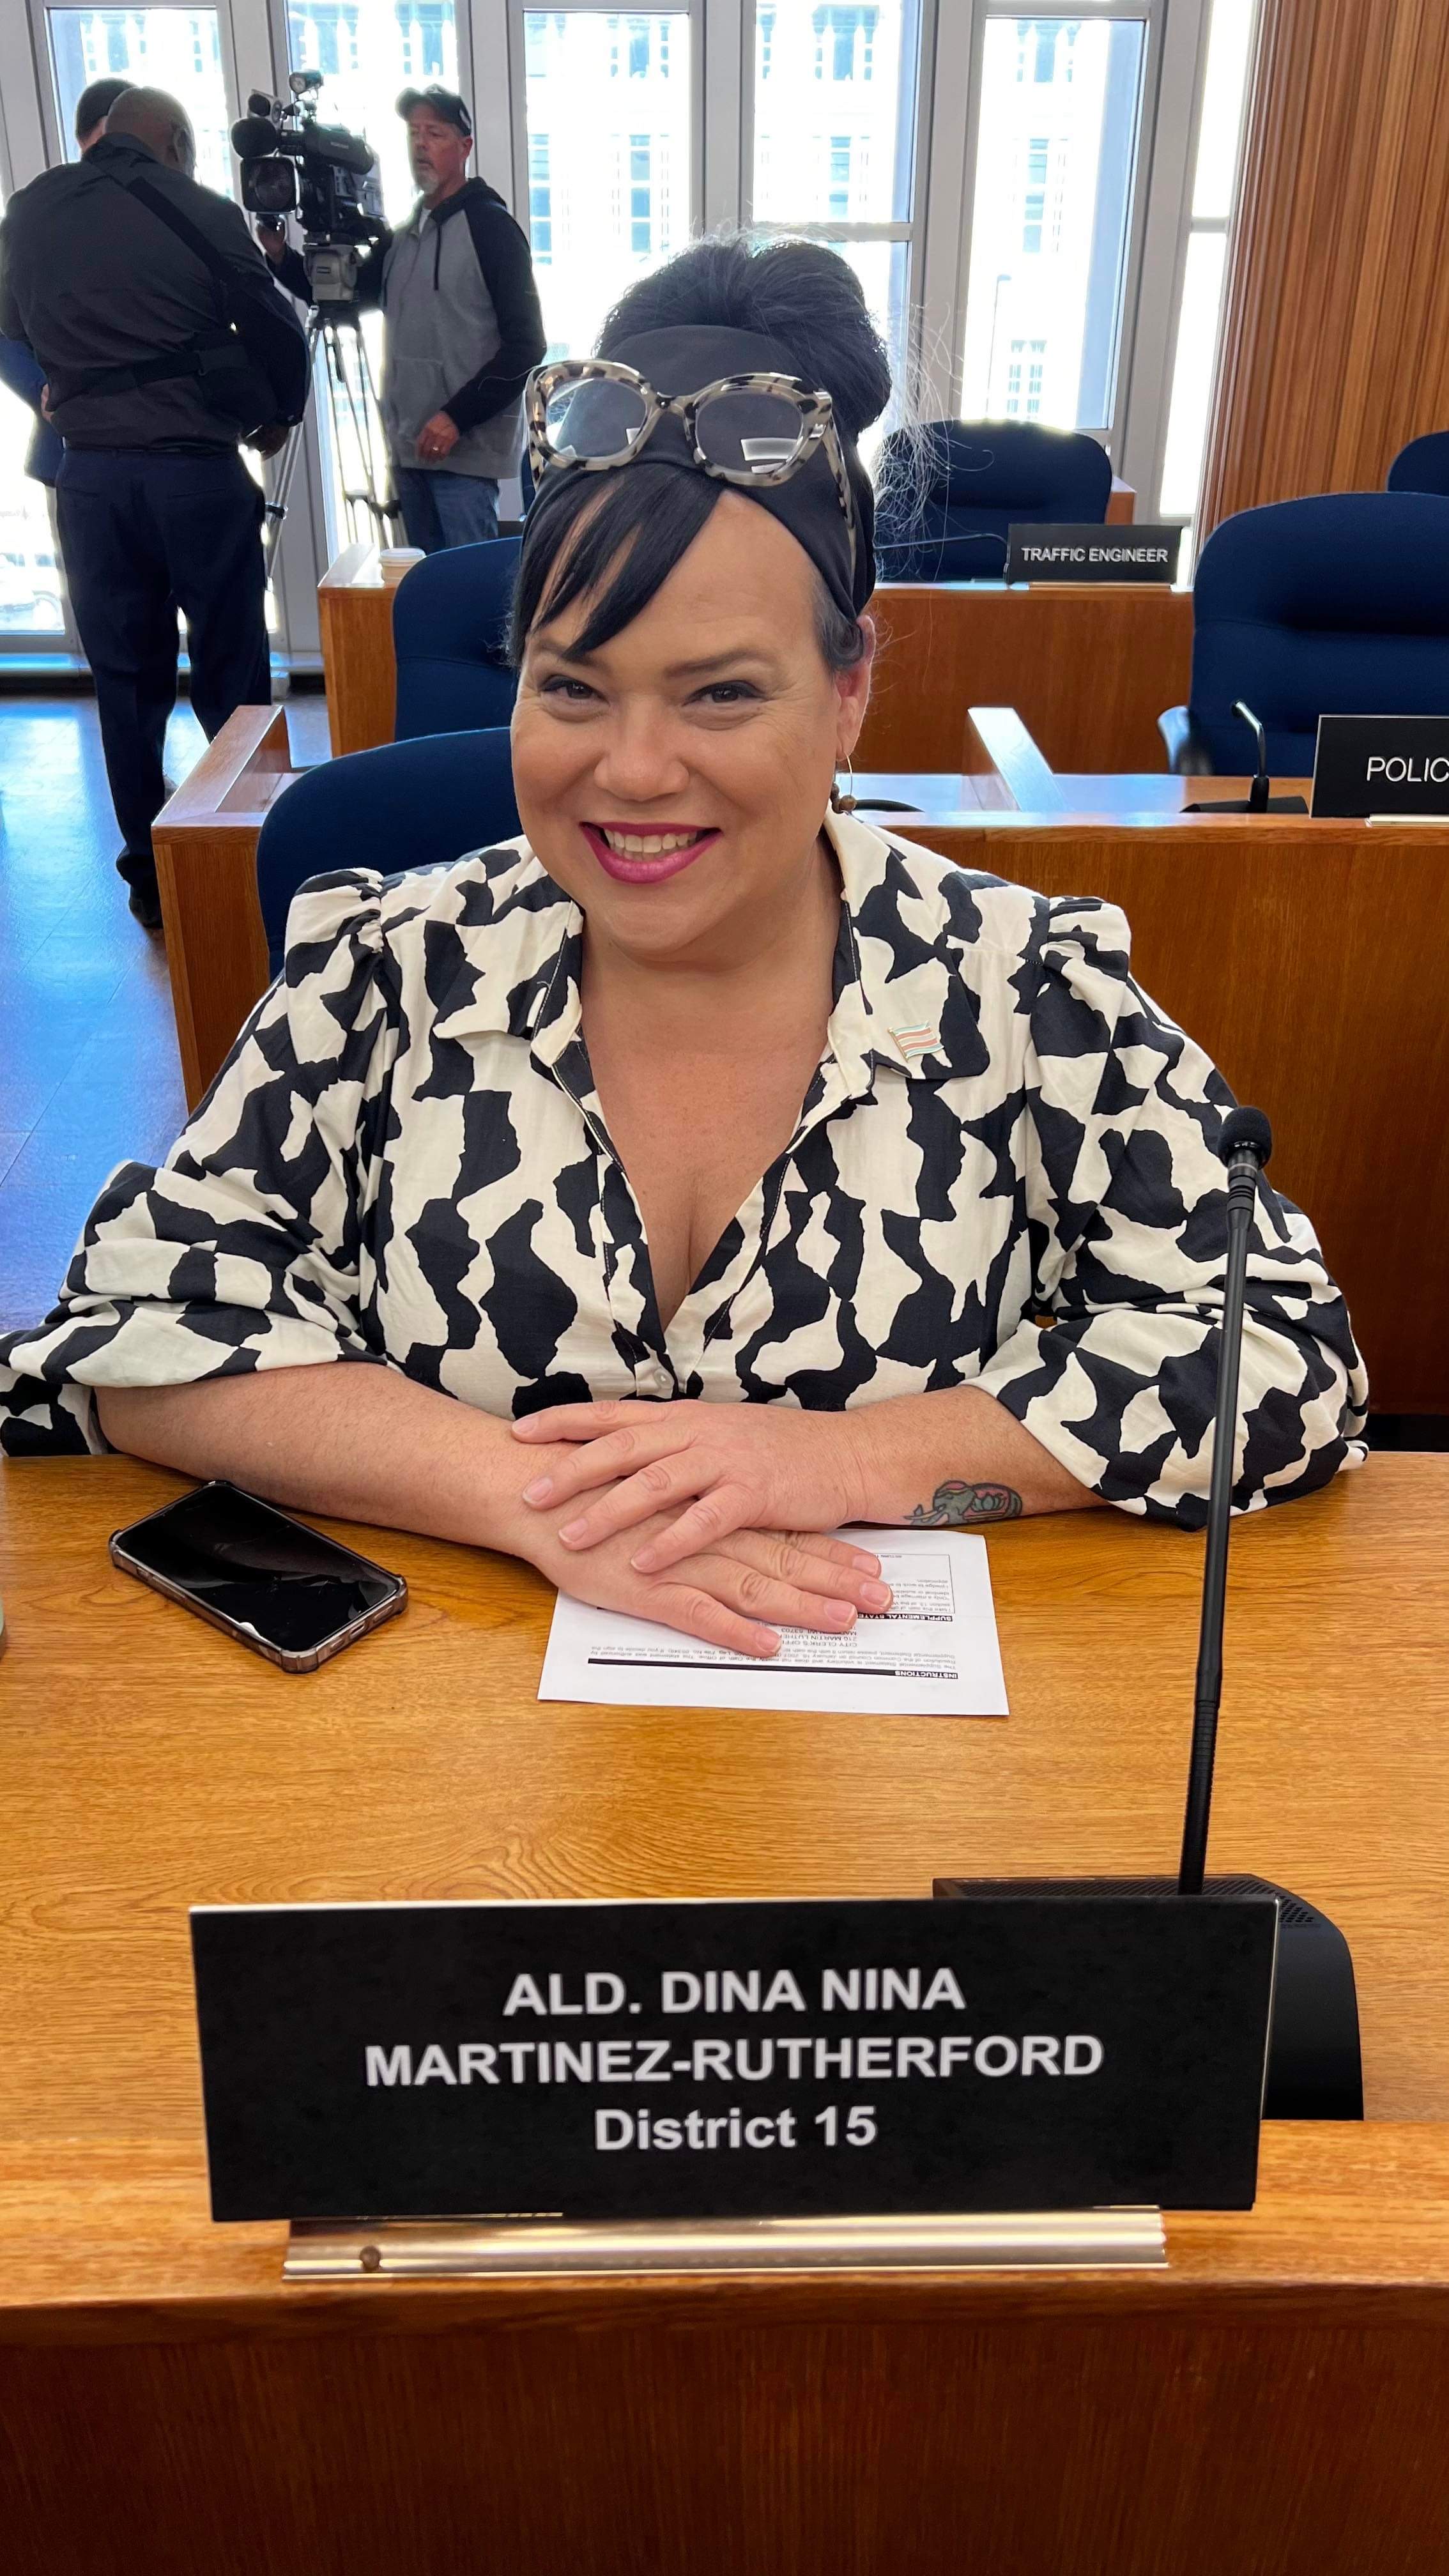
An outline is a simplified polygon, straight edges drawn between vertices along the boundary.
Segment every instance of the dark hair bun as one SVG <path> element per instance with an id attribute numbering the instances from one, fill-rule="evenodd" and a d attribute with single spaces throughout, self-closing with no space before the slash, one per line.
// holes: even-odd
<path id="1" fill-rule="evenodd" d="M 884 410 L 892 390 L 888 358 L 854 271 L 841 256 L 817 242 L 790 240 L 754 244 L 745 236 L 703 239 L 631 288 L 610 313 L 598 340 L 597 355 L 608 357 L 620 342 L 647 331 L 679 325 L 711 325 L 754 331 L 773 338 L 790 351 L 796 372 L 812 386 L 830 393 L 841 426 L 853 441 Z"/>

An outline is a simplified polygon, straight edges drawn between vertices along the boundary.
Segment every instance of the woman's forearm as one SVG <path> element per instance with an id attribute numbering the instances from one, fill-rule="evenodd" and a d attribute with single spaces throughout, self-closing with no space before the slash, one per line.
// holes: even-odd
<path id="1" fill-rule="evenodd" d="M 508 1424 L 380 1365 L 345 1363 L 265 1371 L 161 1388 L 97 1390 L 98 1411 L 105 1437 L 119 1449 L 202 1478 L 225 1477 L 268 1499 L 294 1507 L 515 1553 L 526 1516 L 518 1495 L 530 1471 L 530 1455 L 510 1439 Z"/>
<path id="2" fill-rule="evenodd" d="M 860 1518 L 869 1522 L 964 1527 L 983 1526 L 1024 1515 L 1082 1509 L 1100 1504 L 1101 1496 L 1074 1478 L 995 1398 L 976 1388 L 967 1387 L 887 1400 L 853 1409 L 847 1418 L 859 1444 L 865 1502 Z"/>

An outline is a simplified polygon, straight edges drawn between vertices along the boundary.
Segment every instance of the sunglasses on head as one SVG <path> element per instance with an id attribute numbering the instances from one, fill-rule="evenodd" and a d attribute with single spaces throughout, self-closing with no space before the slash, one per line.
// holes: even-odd
<path id="1" fill-rule="evenodd" d="M 819 448 L 830 464 L 849 536 L 853 578 L 856 560 L 855 512 L 830 396 L 788 376 L 769 372 L 732 374 L 687 395 L 663 396 L 631 367 L 614 360 L 559 360 L 534 371 L 525 395 L 531 464 L 536 482 L 551 468 L 613 469 L 637 460 L 661 419 L 671 414 L 682 422 L 698 467 L 709 476 L 746 488 L 775 487 L 791 479 Z"/>

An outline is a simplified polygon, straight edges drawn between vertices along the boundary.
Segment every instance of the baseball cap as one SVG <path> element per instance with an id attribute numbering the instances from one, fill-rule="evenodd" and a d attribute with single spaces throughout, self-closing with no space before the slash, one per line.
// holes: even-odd
<path id="1" fill-rule="evenodd" d="M 416 107 L 427 105 L 436 115 L 455 126 L 465 137 L 472 137 L 474 128 L 470 112 L 460 95 L 450 92 L 438 85 L 431 85 L 424 89 L 409 88 L 402 93 L 397 102 L 397 114 L 405 119 Z"/>

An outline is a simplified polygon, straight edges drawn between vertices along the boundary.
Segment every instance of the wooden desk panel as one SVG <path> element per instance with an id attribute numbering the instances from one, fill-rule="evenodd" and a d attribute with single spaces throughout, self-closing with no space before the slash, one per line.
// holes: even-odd
<path id="1" fill-rule="evenodd" d="M 346 548 L 327 569 L 318 588 L 320 636 L 333 756 L 391 742 L 395 732 L 396 667 L 392 626 L 393 587 L 383 585 L 376 546 L 365 540 Z"/>
<path id="2" fill-rule="evenodd" d="M 1449 950 L 1449 831 L 1374 829 L 1362 824 L 1273 816 L 1101 822 L 1082 816 L 1019 817 L 999 810 L 948 825 L 891 823 L 943 856 L 1052 894 L 1096 895 L 1122 907 L 1131 926 L 1133 971 L 1152 996 L 1215 1058 L 1238 1097 L 1263 1106 L 1274 1126 L 1273 1182 L 1310 1213 L 1353 1315 L 1378 1411 L 1449 1414 L 1449 1348 L 1443 1332 L 1441 1282 L 1449 1270 L 1449 1135 L 1434 1106 L 1449 1097 L 1449 1022 L 1442 1001 Z"/>
<path id="3" fill-rule="evenodd" d="M 1440 2576 L 1449 2504 L 1442 2420 L 1449 2393 L 1449 2126 L 1268 2129 L 1255 2212 L 1172 2217 L 1166 2273 L 284 2286 L 278 2227 L 211 2228 L 206 2210 L 185 1909 L 192 1899 L 924 1892 L 934 1870 L 1160 1868 L 1175 1848 L 1188 1731 L 1200 1544 L 1113 1514 L 1019 1524 L 988 1539 L 1012 1712 L 1005 1724 L 538 1706 L 548 1589 L 521 1566 L 427 1541 L 343 1530 L 409 1577 L 409 1612 L 313 1678 L 283 1676 L 109 1568 L 104 1537 L 182 1482 L 118 1458 L 8 1466 L 0 1476 L 0 1586 L 9 1616 L 0 1771 L 11 1901 L 0 1935 L 6 2042 L 0 2100 L 0 2499 L 8 2576 L 257 2576 L 454 2576 L 458 2567 L 577 2568 L 586 2576 L 737 2576 L 742 2568 L 879 2576 L 956 2559 L 1022 2576 Z M 1213 1865 L 1261 1867 L 1327 1903 L 1354 1942 L 1373 2110 L 1403 2122 L 1449 2112 L 1443 1857 L 1449 1825 L 1449 1458 L 1382 1458 L 1321 1496 L 1238 1525 Z"/>
<path id="4" fill-rule="evenodd" d="M 873 696 L 858 750 L 858 766 L 878 771 L 981 770 L 991 765 L 966 724 L 970 702 L 1015 705 L 1055 770 L 1162 772 L 1166 763 L 1156 718 L 1189 695 L 1192 594 L 1150 586 L 882 585 L 871 607 L 880 635 Z M 333 753 L 371 747 L 394 737 L 396 679 L 391 592 L 381 587 L 375 548 L 359 544 L 340 555 L 318 586 L 323 655 Z"/>
<path id="5" fill-rule="evenodd" d="M 154 822 L 153 837 L 180 1058 L 188 1107 L 196 1107 L 269 979 L 267 943 L 257 898 L 255 864 L 258 835 L 270 805 L 295 774 L 285 708 L 249 707 L 235 711 Z"/>
<path id="6" fill-rule="evenodd" d="M 1165 771 L 1166 757 L 1156 723 L 1161 712 L 1188 697 L 1192 633 L 1192 593 L 1151 586 L 884 585 L 871 605 L 880 636 L 872 697 L 856 756 L 858 767 L 875 771 L 981 770 L 990 764 L 966 718 L 970 704 L 1014 705 L 1054 770 L 1065 772 Z"/>

